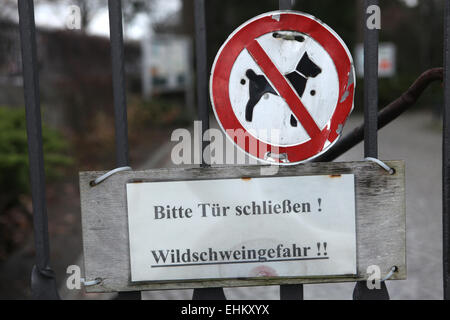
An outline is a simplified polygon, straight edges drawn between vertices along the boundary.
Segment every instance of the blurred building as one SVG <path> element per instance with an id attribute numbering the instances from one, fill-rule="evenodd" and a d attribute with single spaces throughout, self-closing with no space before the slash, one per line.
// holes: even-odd
<path id="1" fill-rule="evenodd" d="M 76 112 L 86 112 L 91 108 L 107 108 L 112 98 L 112 87 L 110 49 L 110 43 L 108 38 L 88 35 L 77 31 L 46 29 L 38 28 L 37 33 L 38 62 L 41 93 L 41 103 L 46 121 L 58 126 L 63 126 L 69 122 L 77 121 L 73 117 Z M 24 105 L 23 96 L 22 69 L 19 26 L 15 23 L 0 21 L 0 105 L 4 106 L 19 107 Z M 141 48 L 139 42 L 125 42 L 126 75 L 128 90 L 132 92 L 141 92 Z"/>

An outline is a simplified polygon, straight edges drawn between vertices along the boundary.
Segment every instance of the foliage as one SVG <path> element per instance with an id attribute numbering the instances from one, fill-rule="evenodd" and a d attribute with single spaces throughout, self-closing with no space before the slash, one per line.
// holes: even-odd
<path id="1" fill-rule="evenodd" d="M 25 194 L 29 192 L 29 167 L 27 138 L 25 114 L 24 109 L 15 109 L 4 107 L 0 107 L 0 213 L 4 207 L 16 203 L 20 194 Z M 42 134 L 43 138 L 43 146 L 45 161 L 46 177 L 50 180 L 56 179 L 60 177 L 64 171 L 64 169 L 72 163 L 71 158 L 66 154 L 67 150 L 67 144 L 59 132 L 44 126 Z"/>

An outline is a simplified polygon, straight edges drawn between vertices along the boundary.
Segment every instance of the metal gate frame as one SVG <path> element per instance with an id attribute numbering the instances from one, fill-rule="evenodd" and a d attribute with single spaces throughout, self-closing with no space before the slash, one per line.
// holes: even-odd
<path id="1" fill-rule="evenodd" d="M 364 72 L 365 76 L 364 99 L 364 124 L 345 137 L 329 152 L 320 157 L 315 161 L 332 161 L 364 139 L 365 157 L 377 158 L 378 152 L 377 131 L 393 120 L 414 104 L 423 91 L 434 81 L 444 80 L 443 149 L 443 275 L 444 300 L 450 300 L 450 219 L 449 215 L 450 205 L 450 72 L 450 0 L 446 0 L 444 46 L 444 69 L 433 69 L 422 74 L 412 86 L 399 98 L 378 113 L 378 56 L 379 30 L 364 28 Z M 36 263 L 32 270 L 31 283 L 33 299 L 59 299 L 54 273 L 50 266 L 50 254 L 43 154 L 39 84 L 33 0 L 18 0 L 18 4 L 23 70 L 30 176 L 33 210 L 34 233 L 36 252 Z M 113 92 L 114 100 L 116 159 L 117 167 L 129 166 L 127 117 L 122 16 L 122 0 L 108 0 L 111 50 Z M 208 67 L 207 58 L 205 6 L 205 0 L 195 0 L 195 15 L 198 117 L 202 122 L 203 134 L 209 127 Z M 389 294 L 383 281 L 381 290 L 368 290 L 365 282 L 357 282 L 353 295 L 353 300 L 376 299 L 389 299 Z M 280 296 L 282 300 L 303 300 L 303 285 L 280 285 Z M 209 289 L 195 289 L 193 299 L 226 299 L 222 287 Z M 119 293 L 119 299 L 141 299 L 141 292 Z M 292 0 L 279 0 L 279 9 L 287 10 L 292 8 Z M 367 8 L 373 5 L 379 5 L 379 0 L 364 0 L 364 7 L 367 21 Z M 207 144 L 203 142 L 203 151 Z M 204 161 L 202 167 L 208 166 Z"/>

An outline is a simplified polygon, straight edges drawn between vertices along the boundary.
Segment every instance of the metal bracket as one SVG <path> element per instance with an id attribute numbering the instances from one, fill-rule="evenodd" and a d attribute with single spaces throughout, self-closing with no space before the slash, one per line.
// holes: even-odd
<path id="1" fill-rule="evenodd" d="M 390 271 L 381 281 L 382 282 L 389 280 L 394 274 L 394 273 L 398 272 L 398 268 L 397 266 L 393 266 Z"/>
<path id="2" fill-rule="evenodd" d="M 99 278 L 93 279 L 95 280 L 86 281 L 86 279 L 82 278 L 81 277 L 80 281 L 85 287 L 90 286 L 94 286 L 100 284 L 103 280 L 104 279 L 97 277 Z"/>
<path id="3" fill-rule="evenodd" d="M 271 152 L 267 152 L 264 157 L 266 161 L 276 162 L 275 159 L 279 159 L 280 161 L 284 163 L 288 163 L 289 162 L 288 157 L 289 156 L 285 153 L 280 154 L 276 154 Z"/>
<path id="4" fill-rule="evenodd" d="M 122 167 L 114 169 L 101 176 L 94 180 L 90 182 L 90 186 L 93 187 L 98 185 L 107 179 L 111 176 L 119 172 L 125 171 L 132 170 L 132 168 L 128 166 L 124 167 Z"/>

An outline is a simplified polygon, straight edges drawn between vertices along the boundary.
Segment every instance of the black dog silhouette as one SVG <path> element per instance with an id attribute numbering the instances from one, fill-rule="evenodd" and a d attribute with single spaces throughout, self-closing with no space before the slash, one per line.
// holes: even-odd
<path id="1" fill-rule="evenodd" d="M 248 69 L 245 74 L 249 80 L 249 100 L 246 106 L 246 119 L 248 122 L 252 122 L 254 109 L 257 103 L 260 101 L 261 97 L 267 93 L 278 95 L 274 89 L 267 80 L 264 75 L 257 75 L 252 69 Z M 311 77 L 313 78 L 322 72 L 321 68 L 314 63 L 305 52 L 297 66 L 295 71 L 287 74 L 285 76 L 301 98 L 304 93 L 307 81 Z M 297 120 L 292 114 L 290 122 L 292 127 L 297 127 Z"/>

